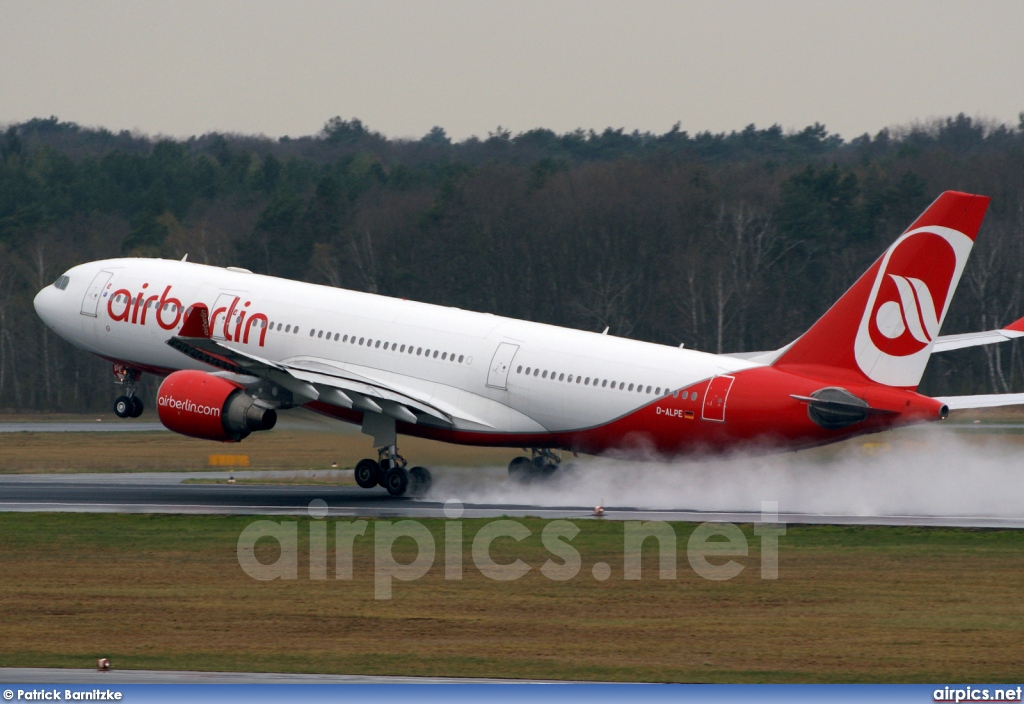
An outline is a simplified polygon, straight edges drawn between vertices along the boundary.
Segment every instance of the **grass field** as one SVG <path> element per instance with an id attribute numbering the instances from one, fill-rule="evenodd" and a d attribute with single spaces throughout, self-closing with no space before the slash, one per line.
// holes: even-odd
<path id="1" fill-rule="evenodd" d="M 307 521 L 299 521 L 299 580 L 258 582 L 244 574 L 235 556 L 239 534 L 253 518 L 122 515 L 0 514 L 0 666 L 86 667 L 103 655 L 118 668 L 161 668 L 703 682 L 830 682 L 1020 681 L 1024 676 L 1020 654 L 1024 643 L 1024 532 L 870 527 L 791 527 L 780 540 L 779 580 L 759 579 L 759 540 L 744 526 L 751 550 L 739 577 L 716 583 L 697 576 L 686 561 L 685 546 L 693 525 L 674 524 L 679 539 L 678 580 L 659 580 L 653 540 L 645 554 L 643 580 L 623 580 L 622 522 L 578 521 L 581 532 L 572 542 L 582 556 L 582 571 L 571 581 L 554 582 L 537 570 L 551 556 L 539 540 L 545 521 L 524 519 L 533 535 L 520 543 L 505 538 L 494 543 L 491 553 L 498 563 L 520 558 L 534 568 L 522 580 L 501 582 L 486 578 L 473 566 L 469 546 L 483 521 L 463 521 L 464 580 L 444 580 L 444 521 L 422 521 L 434 534 L 439 554 L 429 574 L 415 582 L 396 582 L 392 601 L 373 600 L 373 526 L 356 543 L 353 581 L 308 580 Z M 394 553 L 405 563 L 415 555 L 412 542 L 401 538 Z M 590 573 L 598 560 L 611 565 L 611 578 L 600 583 Z M 263 540 L 256 551 L 264 563 L 274 561 L 278 548 Z"/>
<path id="2" fill-rule="evenodd" d="M 248 459 L 247 469 L 299 470 L 330 469 L 335 462 L 339 468 L 351 468 L 363 457 L 376 457 L 371 438 L 361 434 L 327 432 L 319 430 L 276 430 L 253 434 L 241 443 L 224 444 L 186 437 L 167 432 L 38 433 L 30 432 L 6 433 L 0 435 L 0 473 L 79 472 L 191 471 L 209 469 L 225 470 L 229 468 L 210 466 L 210 456 L 224 454 L 245 455 Z M 503 449 L 463 447 L 412 438 L 402 438 L 401 452 L 417 464 L 455 466 L 504 465 L 521 451 Z"/>

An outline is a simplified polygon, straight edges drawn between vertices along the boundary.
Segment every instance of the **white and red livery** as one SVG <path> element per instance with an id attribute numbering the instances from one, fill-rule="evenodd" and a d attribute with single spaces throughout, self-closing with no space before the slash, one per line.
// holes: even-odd
<path id="1" fill-rule="evenodd" d="M 254 274 L 246 270 L 156 259 L 112 259 L 75 266 L 35 296 L 35 309 L 48 326 L 72 344 L 110 361 L 128 393 L 115 404 L 119 416 L 142 413 L 133 385 L 142 372 L 166 376 L 157 395 L 158 416 L 169 429 L 189 436 L 235 442 L 254 431 L 272 428 L 279 410 L 300 406 L 362 426 L 378 449 L 378 459 L 361 461 L 355 474 L 363 486 L 383 485 L 395 495 L 429 485 L 429 472 L 418 467 L 408 471 L 397 449 L 397 433 L 463 444 L 531 448 L 533 456 L 514 459 L 509 472 L 523 479 L 555 470 L 559 449 L 587 453 L 638 450 L 666 455 L 721 451 L 747 446 L 796 448 L 827 443 L 904 424 L 943 419 L 957 399 L 934 399 L 915 392 L 931 353 L 1024 336 L 1022 320 L 1001 330 L 944 337 L 938 335 L 988 205 L 987 197 L 955 192 L 943 193 L 808 332 L 779 351 L 741 355 L 719 355 Z M 1024 402 L 1021 396 L 973 397 L 973 406 Z"/>

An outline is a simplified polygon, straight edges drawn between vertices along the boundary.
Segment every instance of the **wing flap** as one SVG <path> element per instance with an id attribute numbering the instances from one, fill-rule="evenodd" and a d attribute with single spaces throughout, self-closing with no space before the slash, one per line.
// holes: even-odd
<path id="1" fill-rule="evenodd" d="M 315 384 L 332 386 L 351 396 L 353 392 L 370 398 L 383 407 L 384 412 L 403 420 L 407 418 L 389 412 L 389 403 L 401 404 L 451 425 L 457 419 L 491 429 L 493 425 L 457 406 L 432 398 L 428 400 L 416 391 L 387 380 L 374 377 L 364 372 L 357 372 L 350 369 L 345 365 L 333 364 L 329 365 L 311 360 L 291 360 L 284 365 L 295 377 Z M 317 366 L 317 371 L 308 370 L 308 366 Z"/>

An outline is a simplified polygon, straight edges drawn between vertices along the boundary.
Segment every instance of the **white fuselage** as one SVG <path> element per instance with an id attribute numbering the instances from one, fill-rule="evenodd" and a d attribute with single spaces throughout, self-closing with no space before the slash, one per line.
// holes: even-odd
<path id="1" fill-rule="evenodd" d="M 49 286 L 38 294 L 35 307 L 48 326 L 72 344 L 107 359 L 157 373 L 210 367 L 187 357 L 165 344 L 182 327 L 182 308 L 201 302 L 210 307 L 213 336 L 240 350 L 274 362 L 295 361 L 334 366 L 461 411 L 453 416 L 455 430 L 501 434 L 548 433 L 591 428 L 605 424 L 705 379 L 762 365 L 750 361 L 491 315 L 186 262 L 128 258 L 93 262 L 69 269 L 64 290 Z M 266 317 L 250 323 L 258 313 Z"/>

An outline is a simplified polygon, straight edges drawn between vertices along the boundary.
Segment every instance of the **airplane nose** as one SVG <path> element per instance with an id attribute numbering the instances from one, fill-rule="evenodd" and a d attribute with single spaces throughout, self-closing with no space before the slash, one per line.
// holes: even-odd
<path id="1" fill-rule="evenodd" d="M 54 317 L 55 307 L 54 294 L 59 292 L 51 284 L 38 292 L 34 298 L 33 305 L 38 316 L 45 324 L 52 328 L 54 327 Z"/>

